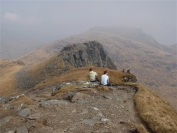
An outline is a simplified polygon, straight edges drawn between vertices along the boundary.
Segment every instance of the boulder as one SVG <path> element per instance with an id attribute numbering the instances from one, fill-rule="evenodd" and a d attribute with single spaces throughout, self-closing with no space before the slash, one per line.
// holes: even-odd
<path id="1" fill-rule="evenodd" d="M 22 127 L 16 129 L 15 133 L 28 133 L 28 130 L 26 126 L 22 126 Z"/>
<path id="2" fill-rule="evenodd" d="M 30 113 L 30 109 L 28 108 L 26 108 L 22 110 L 17 114 L 20 116 L 25 117 L 29 115 Z"/>
<path id="3" fill-rule="evenodd" d="M 28 119 L 33 120 L 37 119 L 41 117 L 41 114 L 40 113 L 36 113 L 31 115 L 30 116 L 29 114 Z"/>
<path id="4" fill-rule="evenodd" d="M 68 105 L 68 102 L 63 100 L 47 100 L 49 101 L 45 101 L 41 103 L 40 104 L 41 107 L 47 107 L 51 105 Z"/>
<path id="5" fill-rule="evenodd" d="M 72 97 L 71 102 L 76 102 L 77 100 L 81 100 L 91 97 L 89 95 L 78 92 L 79 93 L 77 93 Z"/>
<path id="6" fill-rule="evenodd" d="M 0 120 L 0 127 L 6 124 L 7 123 L 11 120 L 11 116 L 8 116 Z"/>

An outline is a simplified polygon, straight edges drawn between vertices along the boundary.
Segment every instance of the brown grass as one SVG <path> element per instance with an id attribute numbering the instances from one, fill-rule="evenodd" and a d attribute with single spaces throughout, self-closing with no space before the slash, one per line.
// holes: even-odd
<path id="1" fill-rule="evenodd" d="M 141 118 L 153 132 L 158 133 L 176 133 L 177 131 L 177 112 L 166 102 L 156 94 L 152 91 L 145 87 L 141 85 L 137 85 L 138 89 L 138 90 L 134 97 L 135 102 L 137 111 L 138 111 Z"/>
<path id="2" fill-rule="evenodd" d="M 68 72 L 65 74 L 59 76 L 55 76 L 49 79 L 46 79 L 45 83 L 43 83 L 43 82 L 36 85 L 35 88 L 37 88 L 45 86 L 53 85 L 57 84 L 61 82 L 65 82 L 80 81 L 89 81 L 89 77 L 88 76 L 90 67 L 81 67 L 83 68 L 72 69 Z M 108 75 L 110 79 L 111 84 L 115 85 L 116 84 L 121 84 L 123 79 L 123 76 L 135 76 L 132 74 L 128 74 L 120 72 L 122 71 L 107 69 L 109 68 L 92 67 L 94 71 L 96 71 L 98 74 L 98 78 L 100 81 L 101 76 L 106 69 L 108 71 Z"/>
<path id="3" fill-rule="evenodd" d="M 93 91 L 93 87 L 92 89 L 88 88 L 83 89 L 83 88 L 81 87 L 85 85 L 67 85 L 63 86 L 61 89 L 57 90 L 53 95 L 52 93 L 52 96 L 56 96 L 61 94 L 64 93 L 68 92 L 83 91 Z M 96 87 L 95 89 L 99 91 L 110 91 L 110 89 L 106 86 L 101 86 L 103 85 Z"/>
<path id="4" fill-rule="evenodd" d="M 56 91 L 53 95 L 53 96 L 61 93 L 71 92 L 76 91 L 79 87 L 79 85 L 73 85 L 69 86 L 71 85 L 68 85 L 64 86 L 60 89 Z"/>
<path id="5" fill-rule="evenodd" d="M 33 101 L 24 95 L 22 95 L 17 98 L 15 98 L 10 101 L 11 103 L 11 105 L 16 106 L 18 106 L 22 104 L 31 105 L 35 104 L 34 103 L 34 101 Z"/>
<path id="6" fill-rule="evenodd" d="M 141 124 L 132 123 L 128 123 L 128 125 L 133 127 L 136 128 L 136 133 L 148 133 L 144 126 Z"/>
<path id="7" fill-rule="evenodd" d="M 102 86 L 102 85 L 95 88 L 99 91 L 110 91 L 108 87 L 106 86 Z"/>
<path id="8" fill-rule="evenodd" d="M 18 89 L 17 90 L 16 84 L 15 73 L 19 71 L 19 70 L 23 68 L 24 67 L 16 64 L 14 64 L 9 61 L 10 62 L 5 61 L 7 62 L 3 62 L 1 60 L 0 65 L 3 65 L 5 63 L 6 65 L 5 67 L 1 68 L 0 69 L 0 95 L 2 96 L 6 96 L 11 95 L 17 93 Z"/>

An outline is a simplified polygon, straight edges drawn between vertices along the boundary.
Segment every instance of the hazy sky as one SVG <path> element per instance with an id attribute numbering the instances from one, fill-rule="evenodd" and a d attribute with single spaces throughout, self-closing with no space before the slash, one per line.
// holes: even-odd
<path id="1" fill-rule="evenodd" d="M 21 1 L 17 0 L 1 0 L 0 3 L 1 25 L 1 29 L 8 29 L 30 34 L 31 36 L 35 37 L 44 42 L 49 42 L 57 40 L 61 38 L 76 34 L 79 34 L 88 30 L 93 27 L 98 26 L 126 26 L 131 27 L 140 28 L 146 33 L 153 36 L 159 43 L 166 44 L 173 44 L 177 43 L 177 1 L 172 1 L 168 0 L 164 1 L 137 1 L 133 0 L 125 1 L 116 0 L 112 1 L 110 0 L 94 1 L 82 0 L 78 1 L 72 0 L 64 1 L 60 0 L 55 0 L 51 1 L 47 0 L 25 0 Z"/>

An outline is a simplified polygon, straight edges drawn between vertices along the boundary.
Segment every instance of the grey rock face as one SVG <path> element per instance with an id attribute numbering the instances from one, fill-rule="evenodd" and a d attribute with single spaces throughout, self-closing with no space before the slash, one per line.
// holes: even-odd
<path id="1" fill-rule="evenodd" d="M 77 68 L 78 67 L 83 67 L 88 65 L 92 65 L 94 66 L 107 68 L 114 69 L 116 70 L 117 68 L 116 67 L 110 58 L 107 54 L 103 47 L 99 42 L 93 41 L 89 41 L 89 42 L 74 44 L 65 46 L 61 52 L 60 56 L 61 55 L 63 56 L 64 61 L 69 63 L 73 66 Z"/>
<path id="2" fill-rule="evenodd" d="M 11 117 L 6 117 L 0 120 L 0 127 L 5 124 L 9 122 L 11 119 Z"/>
<path id="3" fill-rule="evenodd" d="M 85 99 L 91 97 L 89 95 L 78 92 L 79 93 L 77 93 L 72 97 L 71 102 L 77 102 L 75 101 L 80 100 Z"/>
<path id="4" fill-rule="evenodd" d="M 22 110 L 17 114 L 20 116 L 25 117 L 29 115 L 30 113 L 30 109 L 28 108 L 26 108 Z"/>
<path id="5" fill-rule="evenodd" d="M 30 116 L 29 114 L 28 119 L 33 120 L 37 119 L 41 117 L 41 114 L 40 113 L 36 113 L 31 115 Z"/>
<path id="6" fill-rule="evenodd" d="M 28 131 L 27 127 L 23 126 L 19 128 L 17 128 L 15 133 L 28 133 Z"/>
<path id="7" fill-rule="evenodd" d="M 82 123 L 90 126 L 94 126 L 96 123 L 101 123 L 99 121 L 91 119 L 84 119 L 84 120 L 79 123 Z"/>
<path id="8" fill-rule="evenodd" d="M 47 107 L 51 105 L 68 105 L 68 102 L 67 102 L 63 100 L 49 100 L 44 102 L 43 102 L 40 104 L 42 108 L 43 107 Z"/>

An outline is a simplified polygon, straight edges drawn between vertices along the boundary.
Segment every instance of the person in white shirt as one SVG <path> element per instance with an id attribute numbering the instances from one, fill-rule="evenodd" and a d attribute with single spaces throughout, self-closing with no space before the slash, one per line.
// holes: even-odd
<path id="1" fill-rule="evenodd" d="M 110 86 L 112 85 L 110 83 L 109 80 L 108 72 L 106 71 L 104 71 L 104 73 L 101 77 L 101 85 Z"/>
<path id="2" fill-rule="evenodd" d="M 90 68 L 89 77 L 91 82 L 95 82 L 98 81 L 99 82 L 98 78 L 97 80 L 97 75 L 99 75 L 95 72 L 94 72 L 92 68 Z"/>

